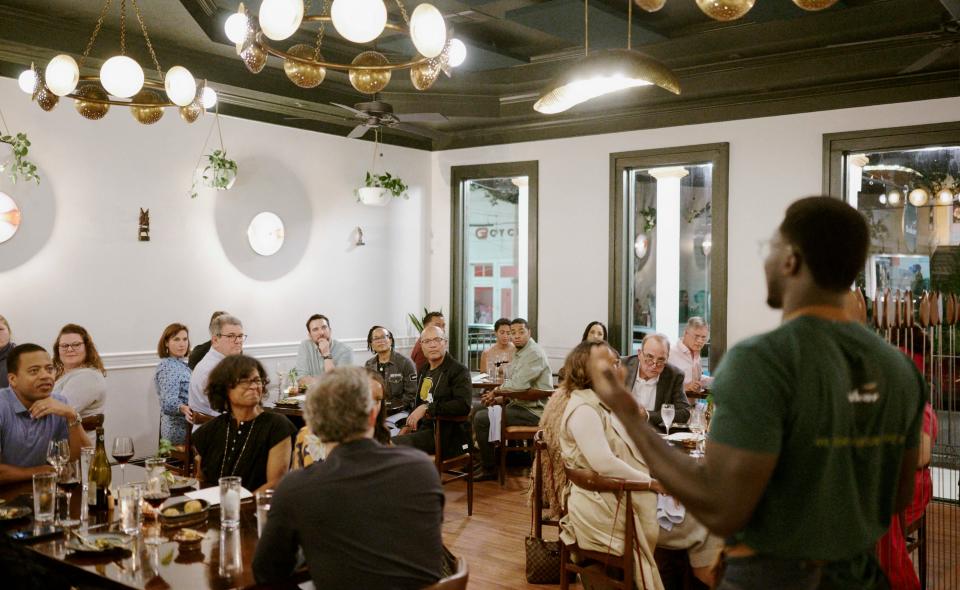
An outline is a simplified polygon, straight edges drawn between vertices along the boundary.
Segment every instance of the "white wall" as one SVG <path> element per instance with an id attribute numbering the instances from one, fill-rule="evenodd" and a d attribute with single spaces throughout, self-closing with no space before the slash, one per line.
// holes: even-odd
<path id="1" fill-rule="evenodd" d="M 35 342 L 50 348 L 61 325 L 71 321 L 88 327 L 108 366 L 107 437 L 122 433 L 138 434 L 138 456 L 155 445 L 158 410 L 149 388 L 158 337 L 166 324 L 177 320 L 190 326 L 193 343 L 203 342 L 210 312 L 226 308 L 244 321 L 249 349 L 259 355 L 289 354 L 305 334 L 304 321 L 316 311 L 331 316 L 334 336 L 364 349 L 368 326 L 379 322 L 392 328 L 399 337 L 413 333 L 404 314 L 423 308 L 430 160 L 426 152 L 385 146 L 381 168 L 400 174 L 411 186 L 410 197 L 380 209 L 358 205 L 352 192 L 372 163 L 372 143 L 237 119 L 221 119 L 228 155 L 239 163 L 239 179 L 229 192 L 202 191 L 196 200 L 188 197 L 193 171 L 214 117 L 207 115 L 189 126 L 171 109 L 153 127 L 137 124 L 126 108 L 114 107 L 102 121 L 88 121 L 78 114 L 68 99 L 46 114 L 18 89 L 15 80 L 0 79 L 0 106 L 11 130 L 27 132 L 32 144 L 29 158 L 40 167 L 41 186 L 0 181 L 0 189 L 14 197 L 24 210 L 21 230 L 0 248 L 0 314 L 9 318 L 16 342 Z M 259 258 L 245 243 L 246 228 L 255 212 L 274 209 L 286 222 L 287 244 L 274 258 Z M 150 208 L 151 242 L 137 242 L 138 208 Z M 361 225 L 367 246 L 355 249 L 353 230 Z"/>
<path id="2" fill-rule="evenodd" d="M 822 191 L 822 140 L 825 133 L 952 121 L 960 119 L 960 98 L 953 98 L 765 118 L 437 152 L 433 154 L 430 278 L 430 301 L 432 306 L 449 305 L 450 166 L 531 160 L 539 160 L 539 338 L 550 354 L 552 363 L 557 363 L 582 334 L 583 327 L 594 318 L 606 321 L 608 305 L 609 155 L 616 152 L 722 142 L 730 143 L 728 278 L 728 344 L 775 326 L 779 317 L 765 306 L 765 287 L 756 245 L 773 231 L 790 201 Z"/>

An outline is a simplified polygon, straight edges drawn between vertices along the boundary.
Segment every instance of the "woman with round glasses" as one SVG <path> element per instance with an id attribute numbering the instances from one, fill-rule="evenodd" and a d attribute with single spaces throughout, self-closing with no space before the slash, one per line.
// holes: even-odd
<path id="1" fill-rule="evenodd" d="M 62 395 L 75 410 L 83 417 L 101 413 L 106 395 L 105 369 L 90 335 L 86 329 L 76 324 L 67 324 L 60 331 L 53 347 L 53 361 L 56 372 L 56 381 L 52 393 Z"/>
<path id="2" fill-rule="evenodd" d="M 387 413 L 382 415 L 389 423 L 389 428 L 394 436 L 400 431 L 396 424 L 407 417 L 415 404 L 417 381 L 417 372 L 413 361 L 396 351 L 394 338 L 391 332 L 382 326 L 375 325 L 368 331 L 367 342 L 369 351 L 375 354 L 365 362 L 366 369 L 378 373 L 383 379 L 386 392 L 385 404 Z"/>
<path id="3" fill-rule="evenodd" d="M 206 486 L 216 485 L 220 477 L 240 476 L 243 488 L 254 491 L 274 488 L 289 468 L 293 438 L 296 429 L 286 416 L 264 411 L 261 402 L 268 381 L 266 372 L 259 360 L 241 354 L 225 357 L 210 373 L 206 391 L 213 409 L 222 412 L 218 417 L 200 427 L 193 435 L 193 444 L 198 451 L 197 470 Z"/>

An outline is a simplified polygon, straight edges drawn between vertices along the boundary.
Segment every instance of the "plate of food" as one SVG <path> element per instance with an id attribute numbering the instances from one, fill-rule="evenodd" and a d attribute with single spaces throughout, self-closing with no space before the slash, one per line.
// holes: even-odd
<path id="1" fill-rule="evenodd" d="M 25 506 L 2 506 L 0 509 L 0 521 L 9 521 L 29 517 L 32 513 L 32 508 Z"/>
<path id="2" fill-rule="evenodd" d="M 169 490 L 181 490 L 191 488 L 196 488 L 198 481 L 196 478 L 190 477 L 186 477 L 174 475 L 169 482 Z"/>
<path id="3" fill-rule="evenodd" d="M 196 530 L 188 528 L 182 528 L 172 537 L 174 541 L 178 543 L 181 550 L 194 550 L 199 549 L 206 534 Z"/>
<path id="4" fill-rule="evenodd" d="M 130 542 L 130 537 L 120 533 L 94 533 L 83 535 L 74 531 L 66 544 L 67 548 L 77 553 L 86 554 L 99 554 L 116 550 L 127 550 Z"/>
<path id="5" fill-rule="evenodd" d="M 160 508 L 160 521 L 164 526 L 173 527 L 185 526 L 191 524 L 196 524 L 206 520 L 209 506 L 208 502 L 204 500 L 196 500 L 188 498 L 184 496 L 180 496 L 166 501 Z"/>

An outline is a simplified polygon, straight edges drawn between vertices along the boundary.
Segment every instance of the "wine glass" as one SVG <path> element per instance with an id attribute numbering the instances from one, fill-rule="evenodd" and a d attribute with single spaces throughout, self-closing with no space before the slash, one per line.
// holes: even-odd
<path id="1" fill-rule="evenodd" d="M 673 423 L 675 415 L 675 408 L 673 404 L 663 404 L 661 407 L 661 417 L 666 429 L 666 433 L 669 437 L 670 428 Z"/>
<path id="2" fill-rule="evenodd" d="M 125 484 L 125 464 L 134 456 L 134 445 L 131 437 L 125 436 L 119 436 L 114 438 L 111 454 L 115 461 L 119 463 L 121 467 L 121 485 Z"/>
<path id="3" fill-rule="evenodd" d="M 70 449 L 68 440 L 52 440 L 48 442 L 47 457 L 47 461 L 55 470 L 59 480 L 63 465 L 70 459 Z"/>
<path id="4" fill-rule="evenodd" d="M 705 423 L 702 409 L 698 406 L 692 410 L 689 422 L 689 428 L 696 436 L 696 448 L 690 455 L 694 457 L 703 457 L 703 452 L 701 446 L 703 439 L 703 435 L 705 428 Z"/>

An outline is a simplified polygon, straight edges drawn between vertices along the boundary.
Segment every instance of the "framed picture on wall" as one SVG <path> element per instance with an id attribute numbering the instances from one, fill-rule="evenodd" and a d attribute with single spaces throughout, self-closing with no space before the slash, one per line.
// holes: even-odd
<path id="1" fill-rule="evenodd" d="M 878 254 L 870 256 L 866 271 L 866 278 L 867 294 L 872 297 L 878 288 L 883 292 L 888 289 L 892 292 L 899 291 L 909 291 L 915 294 L 919 294 L 930 287 L 930 257 L 923 255 Z"/>

